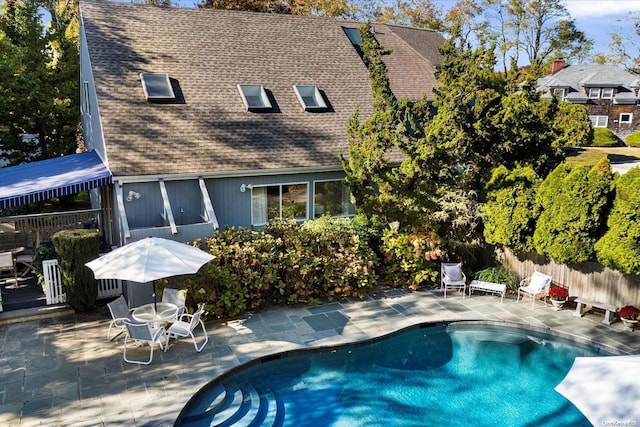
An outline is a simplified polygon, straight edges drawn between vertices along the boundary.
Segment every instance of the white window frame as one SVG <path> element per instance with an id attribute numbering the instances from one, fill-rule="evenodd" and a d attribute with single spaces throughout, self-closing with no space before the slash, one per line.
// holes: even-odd
<path id="1" fill-rule="evenodd" d="M 619 123 L 622 124 L 631 124 L 633 121 L 633 113 L 620 113 L 619 119 Z M 628 116 L 628 120 L 623 120 L 623 116 Z"/>
<path id="2" fill-rule="evenodd" d="M 559 99 L 559 100 L 563 100 L 565 99 L 565 95 L 566 89 L 564 88 L 553 88 L 552 91 L 553 96 Z"/>
<path id="3" fill-rule="evenodd" d="M 319 215 L 316 215 L 316 208 L 317 210 L 316 201 L 316 183 L 333 182 L 338 182 L 342 183 L 343 189 L 348 187 L 346 184 L 345 179 L 327 179 L 323 180 L 313 180 L 313 192 L 312 196 L 313 206 L 313 219 L 317 218 L 323 214 L 324 212 Z M 354 207 L 354 214 L 348 214 L 332 215 L 332 217 L 351 217 L 355 216 L 355 202 L 350 199 L 350 201 Z"/>
<path id="4" fill-rule="evenodd" d="M 608 116 L 604 115 L 590 115 L 589 118 L 591 120 L 593 128 L 598 128 L 598 127 L 602 128 L 606 128 L 608 125 Z M 601 122 L 603 120 L 604 120 L 604 124 L 603 126 Z"/>
<path id="5" fill-rule="evenodd" d="M 610 87 L 604 87 L 606 88 L 601 88 L 600 94 L 601 93 L 600 97 L 603 99 L 612 99 L 613 97 L 614 92 L 614 88 Z"/>
<path id="6" fill-rule="evenodd" d="M 595 87 L 592 87 L 588 88 L 588 95 L 589 99 L 599 99 L 600 97 L 600 88 Z"/>
<path id="7" fill-rule="evenodd" d="M 86 115 L 90 117 L 91 115 L 91 109 L 89 93 L 89 82 L 87 81 L 83 81 L 83 111 Z"/>
<path id="8" fill-rule="evenodd" d="M 238 84 L 237 86 L 244 104 L 247 111 L 271 110 L 273 108 L 269 100 L 263 85 L 259 84 Z"/>
<path id="9" fill-rule="evenodd" d="M 305 111 L 314 110 L 319 110 L 326 109 L 327 106 L 322 95 L 316 85 L 294 85 L 293 88 L 296 95 L 300 103 Z"/>
<path id="10" fill-rule="evenodd" d="M 149 101 L 160 100 L 175 100 L 175 94 L 172 87 L 168 74 L 164 73 L 140 73 L 140 80 L 141 80 L 146 99 Z M 162 89 L 166 92 L 158 94 L 155 94 L 151 91 L 147 81 L 145 76 L 148 76 L 158 80 L 159 83 L 164 84 L 164 87 Z"/>
<path id="11" fill-rule="evenodd" d="M 262 221 L 259 222 L 254 219 L 254 191 L 259 188 L 272 187 L 279 187 L 279 218 L 282 218 L 282 209 L 283 203 L 282 186 L 303 185 L 306 187 L 306 201 L 305 199 L 306 210 L 304 218 L 295 218 L 296 221 L 303 222 L 309 219 L 309 209 L 310 205 L 309 200 L 309 182 L 288 182 L 284 183 L 278 183 L 254 185 L 251 185 L 251 224 L 254 226 L 263 226 L 269 221 L 268 214 L 266 218 L 266 222 Z"/>

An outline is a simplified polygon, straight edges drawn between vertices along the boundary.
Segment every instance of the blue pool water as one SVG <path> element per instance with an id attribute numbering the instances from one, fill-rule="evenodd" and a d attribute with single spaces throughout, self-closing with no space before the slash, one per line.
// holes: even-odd
<path id="1" fill-rule="evenodd" d="M 466 323 L 452 323 L 415 327 L 366 344 L 346 346 L 320 351 L 304 351 L 279 355 L 245 366 L 219 378 L 206 386 L 191 399 L 175 422 L 177 426 L 325 426 L 344 427 L 371 426 L 399 427 L 418 426 L 587 426 L 591 425 L 572 404 L 554 390 L 569 370 L 576 356 L 600 356 L 599 348 L 523 329 Z"/>

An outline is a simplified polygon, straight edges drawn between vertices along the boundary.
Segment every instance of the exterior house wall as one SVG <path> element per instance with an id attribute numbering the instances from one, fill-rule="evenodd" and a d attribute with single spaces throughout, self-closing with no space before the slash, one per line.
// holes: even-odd
<path id="1" fill-rule="evenodd" d="M 616 136 L 622 140 L 628 135 L 640 129 L 640 108 L 635 105 L 616 105 L 612 100 L 594 99 L 588 102 L 586 106 L 589 115 L 608 116 L 608 127 Z M 631 123 L 619 123 L 621 113 L 630 113 L 634 115 Z"/>
<path id="2" fill-rule="evenodd" d="M 640 109 L 635 105 L 618 105 L 612 104 L 611 111 L 609 118 L 609 127 L 617 136 L 623 140 L 625 137 L 634 132 L 640 130 Z M 631 123 L 620 123 L 619 119 L 621 113 L 630 113 L 634 115 Z"/>
<path id="3" fill-rule="evenodd" d="M 122 183 L 123 204 L 131 237 L 127 238 L 123 235 L 122 218 L 118 211 L 114 209 L 114 230 L 120 245 L 145 237 L 163 237 L 186 242 L 199 238 L 203 239 L 212 235 L 215 228 L 203 220 L 204 208 L 198 179 L 182 180 L 172 180 L 169 175 L 164 181 L 172 212 L 177 228 L 177 233 L 173 234 L 165 217 L 163 200 L 158 181 Z M 230 227 L 252 228 L 252 190 L 246 186 L 256 186 L 290 184 L 307 184 L 307 219 L 314 219 L 314 184 L 318 182 L 344 179 L 344 172 L 339 170 L 332 171 L 307 173 L 210 178 L 204 180 L 216 217 L 221 228 Z M 130 191 L 140 195 L 140 198 L 127 198 Z M 113 194 L 113 204 L 117 206 L 116 194 Z M 245 185 L 245 192 L 241 191 L 241 185 Z"/>
<path id="4" fill-rule="evenodd" d="M 79 82 L 81 114 L 81 121 L 83 132 L 85 146 L 87 150 L 95 150 L 108 168 L 108 159 L 107 159 L 100 117 L 94 80 L 89 57 L 87 44 L 83 26 L 81 26 L 80 36 L 81 40 L 80 47 L 80 78 Z"/>

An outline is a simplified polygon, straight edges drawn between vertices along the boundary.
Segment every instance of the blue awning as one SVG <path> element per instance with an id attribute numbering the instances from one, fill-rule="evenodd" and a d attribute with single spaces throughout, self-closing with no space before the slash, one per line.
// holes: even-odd
<path id="1" fill-rule="evenodd" d="M 83 191 L 110 184 L 112 180 L 112 175 L 95 151 L 90 151 L 10 167 L 0 168 L 0 209 L 5 209 L 21 205 L 47 200 L 51 198 L 74 194 Z"/>

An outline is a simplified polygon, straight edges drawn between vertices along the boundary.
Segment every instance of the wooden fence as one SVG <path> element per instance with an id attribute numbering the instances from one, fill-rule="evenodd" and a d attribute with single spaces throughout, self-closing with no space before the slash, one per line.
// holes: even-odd
<path id="1" fill-rule="evenodd" d="M 499 262 L 522 278 L 529 276 L 536 270 L 551 276 L 555 284 L 568 288 L 570 296 L 575 296 L 619 306 L 630 305 L 640 307 L 640 276 L 623 274 L 594 262 L 587 262 L 579 265 L 571 266 L 556 263 L 536 254 L 529 254 L 525 256 L 518 256 L 507 250 L 498 250 L 497 255 Z"/>
<path id="2" fill-rule="evenodd" d="M 43 260 L 43 269 L 46 301 L 48 305 L 62 303 L 66 302 L 66 295 L 63 288 L 62 281 L 58 266 L 58 262 L 55 258 L 54 260 Z M 118 296 L 122 294 L 122 281 L 114 279 L 99 280 L 98 300 Z"/>

